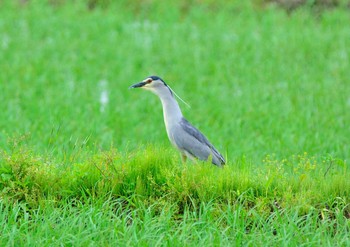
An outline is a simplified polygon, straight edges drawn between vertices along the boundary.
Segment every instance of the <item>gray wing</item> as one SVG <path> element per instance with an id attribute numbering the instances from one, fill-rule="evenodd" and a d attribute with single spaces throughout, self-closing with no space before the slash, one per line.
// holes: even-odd
<path id="1" fill-rule="evenodd" d="M 181 119 L 180 126 L 184 131 L 186 136 L 176 135 L 174 137 L 175 142 L 177 143 L 178 147 L 183 149 L 201 160 L 207 160 L 210 155 L 212 155 L 212 163 L 219 166 L 225 164 L 225 160 L 223 157 L 208 140 L 198 129 L 193 126 L 184 118 Z"/>

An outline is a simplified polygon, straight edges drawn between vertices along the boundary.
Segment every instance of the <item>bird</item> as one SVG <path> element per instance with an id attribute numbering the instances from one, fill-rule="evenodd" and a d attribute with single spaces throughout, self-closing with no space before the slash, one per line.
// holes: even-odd
<path id="1" fill-rule="evenodd" d="M 162 104 L 164 121 L 168 137 L 172 145 L 180 151 L 184 163 L 187 159 L 194 160 L 198 159 L 204 161 L 210 160 L 211 163 L 219 167 L 223 167 L 226 162 L 223 156 L 219 152 L 199 130 L 187 121 L 184 117 L 174 94 L 177 96 L 175 92 L 165 83 L 165 81 L 158 76 L 153 75 L 146 78 L 140 82 L 132 85 L 128 88 L 140 88 L 148 90 L 157 95 L 160 99 Z"/>

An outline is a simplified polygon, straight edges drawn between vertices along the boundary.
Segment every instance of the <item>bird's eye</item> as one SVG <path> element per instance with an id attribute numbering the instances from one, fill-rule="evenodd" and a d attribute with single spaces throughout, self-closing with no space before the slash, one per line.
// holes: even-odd
<path id="1" fill-rule="evenodd" d="M 148 80 L 145 82 L 150 83 L 152 82 L 152 79 L 146 79 Z"/>

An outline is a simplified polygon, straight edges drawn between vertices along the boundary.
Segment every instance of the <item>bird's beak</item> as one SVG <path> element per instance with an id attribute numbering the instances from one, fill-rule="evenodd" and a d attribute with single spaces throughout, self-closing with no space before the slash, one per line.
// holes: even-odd
<path id="1" fill-rule="evenodd" d="M 137 83 L 133 85 L 132 85 L 128 88 L 137 88 L 142 87 L 147 84 L 144 82 L 140 82 L 138 83 Z"/>

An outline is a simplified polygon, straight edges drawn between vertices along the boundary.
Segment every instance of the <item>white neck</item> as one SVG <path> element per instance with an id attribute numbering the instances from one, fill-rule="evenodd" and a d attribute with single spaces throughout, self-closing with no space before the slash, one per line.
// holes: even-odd
<path id="1" fill-rule="evenodd" d="M 176 124 L 181 121 L 181 120 L 183 116 L 180 108 L 176 100 L 173 95 L 170 91 L 169 89 L 164 87 L 163 89 L 153 91 L 160 99 L 163 107 L 163 111 L 164 121 L 167 131 L 170 128 L 175 124 Z"/>

